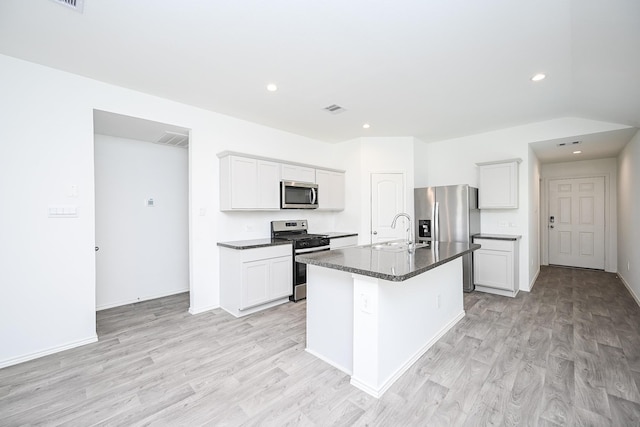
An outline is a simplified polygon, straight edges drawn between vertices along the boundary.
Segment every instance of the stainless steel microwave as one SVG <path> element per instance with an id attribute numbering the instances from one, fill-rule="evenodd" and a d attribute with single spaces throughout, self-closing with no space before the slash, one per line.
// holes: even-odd
<path id="1" fill-rule="evenodd" d="M 280 194 L 281 204 L 281 209 L 313 209 L 318 208 L 318 184 L 294 181 L 281 181 L 281 190 Z"/>

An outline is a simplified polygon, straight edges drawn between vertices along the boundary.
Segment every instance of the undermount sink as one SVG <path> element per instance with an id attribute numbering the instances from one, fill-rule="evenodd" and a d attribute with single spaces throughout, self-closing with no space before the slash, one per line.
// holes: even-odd
<path id="1" fill-rule="evenodd" d="M 366 246 L 364 247 L 369 247 L 374 250 L 393 251 L 397 251 L 408 250 L 408 245 L 406 241 L 402 240 L 398 241 L 392 241 L 382 242 Z M 428 242 L 424 243 L 415 243 L 413 246 L 415 249 L 427 246 L 430 246 Z"/>

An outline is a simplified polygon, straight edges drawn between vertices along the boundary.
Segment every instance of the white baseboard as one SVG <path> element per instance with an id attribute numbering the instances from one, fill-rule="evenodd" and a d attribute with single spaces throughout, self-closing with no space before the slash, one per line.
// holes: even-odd
<path id="1" fill-rule="evenodd" d="M 536 281 L 541 271 L 540 266 L 538 266 L 538 269 L 535 274 L 532 280 L 530 281 L 528 290 L 526 290 L 520 289 L 527 292 L 528 292 L 532 291 Z"/>
<path id="2" fill-rule="evenodd" d="M 75 341 L 59 346 L 52 347 L 44 350 L 17 357 L 0 361 L 0 369 L 6 367 L 19 364 L 31 360 L 77 347 L 88 344 L 93 343 L 98 341 L 98 337 L 94 334 L 93 336 L 81 340 Z"/>
<path id="3" fill-rule="evenodd" d="M 100 305 L 101 306 L 96 306 L 96 311 L 98 311 L 130 304 L 146 301 L 178 294 L 182 293 L 189 292 L 189 288 L 178 290 L 157 294 L 150 295 L 130 300 L 123 300 L 118 302 Z"/>
<path id="4" fill-rule="evenodd" d="M 190 307 L 188 311 L 189 311 L 190 314 L 195 315 L 199 314 L 216 309 L 221 307 L 218 305 L 209 305 L 211 306 L 197 307 Z"/>
<path id="5" fill-rule="evenodd" d="M 475 285 L 475 290 L 481 292 L 489 293 L 502 296 L 514 298 L 518 293 L 519 289 L 513 291 L 505 290 L 502 289 L 479 285 Z"/>
<path id="6" fill-rule="evenodd" d="M 426 343 L 385 381 L 384 381 L 380 387 L 376 388 L 357 379 L 352 377 L 350 383 L 354 386 L 376 398 L 380 398 L 393 384 L 397 379 L 401 376 L 445 334 L 459 321 L 466 315 L 464 310 L 457 315 L 449 322 L 430 340 Z"/>
<path id="7" fill-rule="evenodd" d="M 623 276 L 619 273 L 616 273 L 617 275 L 628 290 L 634 299 L 636 303 L 640 306 L 640 297 L 638 297 L 632 288 L 627 282 Z"/>
<path id="8" fill-rule="evenodd" d="M 323 356 L 308 348 L 305 348 L 305 351 L 328 364 L 351 376 L 352 374 L 352 370 L 345 367 L 341 365 L 336 363 L 330 359 L 327 358 Z"/>

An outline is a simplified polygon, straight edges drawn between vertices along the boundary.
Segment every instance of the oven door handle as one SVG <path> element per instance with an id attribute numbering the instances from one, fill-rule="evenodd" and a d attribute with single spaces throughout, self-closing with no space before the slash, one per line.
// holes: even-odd
<path id="1" fill-rule="evenodd" d="M 296 255 L 300 254 L 318 252 L 327 251 L 331 250 L 329 246 L 325 246 L 323 247 L 318 247 L 302 249 L 295 249 L 295 253 Z"/>

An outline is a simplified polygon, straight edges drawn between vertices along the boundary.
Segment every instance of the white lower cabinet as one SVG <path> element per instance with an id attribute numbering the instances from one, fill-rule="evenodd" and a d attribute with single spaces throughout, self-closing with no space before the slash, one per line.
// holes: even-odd
<path id="1" fill-rule="evenodd" d="M 474 238 L 474 243 L 480 244 L 481 248 L 473 252 L 474 272 L 474 282 L 476 290 L 506 296 L 514 297 L 518 292 L 518 240 L 511 239 L 505 240 Z"/>
<path id="2" fill-rule="evenodd" d="M 292 248 L 290 244 L 250 249 L 240 249 L 220 248 L 220 303 L 222 308 L 237 317 L 253 313 L 288 301 L 288 297 L 292 294 L 292 276 L 293 272 L 292 257 Z"/>

